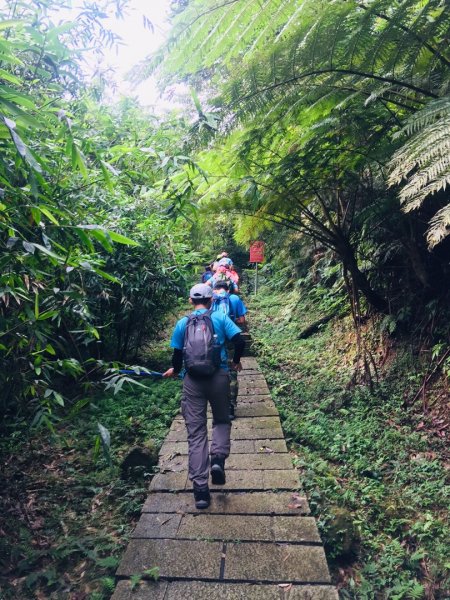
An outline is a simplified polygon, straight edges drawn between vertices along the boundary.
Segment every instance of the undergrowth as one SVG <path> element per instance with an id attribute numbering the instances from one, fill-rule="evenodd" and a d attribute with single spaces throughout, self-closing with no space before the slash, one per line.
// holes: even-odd
<path id="1" fill-rule="evenodd" d="M 350 318 L 339 318 L 307 339 L 298 339 L 299 332 L 323 314 L 323 306 L 306 292 L 273 293 L 266 288 L 251 303 L 251 329 L 255 349 L 279 408 L 284 430 L 300 471 L 302 484 L 308 496 L 311 509 L 317 520 L 334 578 L 342 599 L 383 599 L 448 598 L 450 591 L 450 564 L 449 551 L 450 529 L 448 510 L 450 495 L 448 476 L 450 461 L 445 428 L 434 427 L 433 415 L 424 416 L 421 402 L 410 405 L 409 400 L 420 385 L 427 368 L 407 343 L 398 341 L 388 360 L 379 369 L 380 379 L 371 387 L 353 384 L 355 337 Z M 366 327 L 366 335 L 376 347 L 376 328 Z"/>
<path id="2" fill-rule="evenodd" d="M 153 468 L 133 469 L 130 477 L 122 478 L 121 464 L 132 446 L 145 447 L 157 463 L 157 452 L 179 407 L 180 383 L 174 380 L 145 381 L 145 388 L 135 387 L 125 389 L 117 395 L 103 394 L 93 398 L 85 409 L 69 421 L 61 421 L 52 435 L 45 429 L 29 431 L 28 423 L 14 424 L 14 431 L 4 431 L 0 447 L 4 465 L 0 483 L 2 490 L 8 490 L 1 498 L 0 581 L 2 600 L 33 598 L 45 599 L 98 600 L 109 598 L 114 588 L 114 573 L 142 507 L 149 481 L 153 473 Z M 109 450 L 99 451 L 98 438 L 98 422 L 109 431 L 111 439 Z"/>

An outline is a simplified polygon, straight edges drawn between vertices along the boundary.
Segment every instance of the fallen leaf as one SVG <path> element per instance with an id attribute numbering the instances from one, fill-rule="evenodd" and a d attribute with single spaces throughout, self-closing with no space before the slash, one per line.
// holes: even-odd
<path id="1" fill-rule="evenodd" d="M 279 587 L 286 591 L 290 591 L 292 589 L 293 585 L 292 583 L 284 583 L 282 584 L 278 584 L 278 588 Z"/>

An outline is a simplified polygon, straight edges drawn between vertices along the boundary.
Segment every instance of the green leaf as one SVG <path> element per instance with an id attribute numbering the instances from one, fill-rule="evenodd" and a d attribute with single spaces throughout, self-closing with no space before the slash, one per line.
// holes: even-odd
<path id="1" fill-rule="evenodd" d="M 200 116 L 204 114 L 203 113 L 200 101 L 198 97 L 194 88 L 190 88 L 190 93 L 197 111 Z"/>
<path id="2" fill-rule="evenodd" d="M 61 406 L 64 407 L 65 404 L 64 401 L 63 397 L 57 392 L 53 391 L 53 397 L 56 403 Z"/>
<path id="3" fill-rule="evenodd" d="M 31 207 L 31 213 L 34 221 L 36 225 L 40 225 L 39 224 L 41 220 L 41 212 L 38 208 L 34 207 Z"/>
<path id="4" fill-rule="evenodd" d="M 101 276 L 102 277 L 112 282 L 117 284 L 121 284 L 120 280 L 114 276 L 96 267 L 93 267 L 94 272 Z"/>
<path id="5" fill-rule="evenodd" d="M 93 253 L 94 251 L 94 246 L 92 242 L 86 233 L 81 229 L 77 227 L 75 230 L 82 242 L 88 249 L 89 251 Z"/>
<path id="6" fill-rule="evenodd" d="M 108 568 L 115 568 L 117 567 L 119 563 L 119 559 L 113 556 L 108 557 L 96 559 L 96 564 L 101 567 Z"/>
<path id="7" fill-rule="evenodd" d="M 42 205 L 39 205 L 39 210 L 52 222 L 56 225 L 60 225 L 58 221 L 50 211 L 48 208 Z"/>
<path id="8" fill-rule="evenodd" d="M 139 246 L 141 245 L 137 242 L 129 238 L 115 232 L 114 231 L 106 230 L 106 231 L 110 237 L 113 241 L 121 244 L 133 246 Z"/>
<path id="9" fill-rule="evenodd" d="M 17 20 L 5 20 L 1 22 L 0 23 L 0 31 L 11 28 L 17 26 L 23 26 L 24 24 L 23 20 L 19 20 L 15 19 Z"/>
<path id="10" fill-rule="evenodd" d="M 38 321 L 46 320 L 55 316 L 59 314 L 59 311 L 57 310 L 52 310 L 41 313 L 37 319 Z"/>
<path id="11" fill-rule="evenodd" d="M 65 262 L 65 259 L 52 251 L 46 248 L 46 247 L 36 243 L 32 244 L 43 253 L 53 258 L 54 258 L 60 262 Z"/>
<path id="12" fill-rule="evenodd" d="M 75 141 L 72 141 L 71 153 L 72 161 L 72 165 L 74 169 L 78 168 L 83 177 L 87 180 L 88 173 L 84 157 L 77 145 Z"/>
<path id="13" fill-rule="evenodd" d="M 132 574 L 130 578 L 130 587 L 132 591 L 137 587 L 141 580 L 141 575 L 139 574 Z"/>
<path id="14" fill-rule="evenodd" d="M 39 317 L 39 294 L 37 293 L 35 293 L 34 313 L 34 314 L 36 321 Z"/>

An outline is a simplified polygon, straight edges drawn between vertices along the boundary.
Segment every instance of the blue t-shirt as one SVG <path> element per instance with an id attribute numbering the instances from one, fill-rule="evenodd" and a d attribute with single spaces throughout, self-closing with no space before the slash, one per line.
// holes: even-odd
<path id="1" fill-rule="evenodd" d="M 230 294 L 229 297 L 231 307 L 231 313 L 233 314 L 234 318 L 238 318 L 243 316 L 247 313 L 247 309 L 244 303 L 238 295 L 234 294 Z"/>
<path id="2" fill-rule="evenodd" d="M 217 311 L 226 314 L 228 313 L 223 308 L 221 312 L 220 308 L 223 305 L 219 302 L 222 297 L 227 297 L 229 302 L 229 312 L 228 316 L 235 322 L 237 318 L 244 316 L 247 312 L 247 309 L 240 297 L 234 294 L 230 294 L 224 290 L 221 289 L 214 293 L 213 300 L 214 298 L 213 311 L 215 312 Z"/>
<path id="3" fill-rule="evenodd" d="M 221 347 L 221 369 L 228 370 L 227 361 L 228 357 L 225 345 L 225 341 L 233 338 L 236 334 L 241 333 L 240 329 L 229 317 L 222 313 L 218 312 L 213 312 L 211 315 L 214 331 L 217 336 L 217 340 Z M 182 350 L 184 346 L 184 339 L 186 326 L 188 317 L 184 317 L 177 322 L 172 335 L 170 346 L 175 349 Z M 207 311 L 205 309 L 197 309 L 191 314 L 201 314 Z"/>

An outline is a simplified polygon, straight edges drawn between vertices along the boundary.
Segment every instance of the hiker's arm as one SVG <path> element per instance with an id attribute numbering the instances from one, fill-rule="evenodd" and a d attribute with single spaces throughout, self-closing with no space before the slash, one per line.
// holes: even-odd
<path id="1" fill-rule="evenodd" d="M 172 358 L 172 367 L 163 373 L 163 377 L 177 377 L 182 368 L 183 358 L 183 351 L 180 349 L 174 348 Z"/>
<path id="2" fill-rule="evenodd" d="M 173 352 L 172 359 L 172 366 L 174 370 L 174 373 L 177 374 L 182 370 L 183 358 L 183 352 L 181 349 L 177 349 L 175 348 Z"/>
<path id="3" fill-rule="evenodd" d="M 233 336 L 231 340 L 234 345 L 234 352 L 232 360 L 232 368 L 235 370 L 240 371 L 242 370 L 242 366 L 240 363 L 241 358 L 244 351 L 245 345 L 245 341 L 241 335 L 241 333 L 237 333 L 237 334 Z"/>

